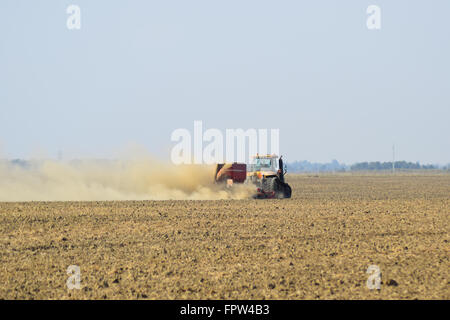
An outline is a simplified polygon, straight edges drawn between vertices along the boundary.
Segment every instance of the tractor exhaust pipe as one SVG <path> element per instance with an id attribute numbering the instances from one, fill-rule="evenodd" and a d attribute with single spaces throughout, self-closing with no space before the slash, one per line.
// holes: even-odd
<path id="1" fill-rule="evenodd" d="M 284 179 L 284 174 L 285 174 L 284 170 L 284 166 L 282 158 L 282 156 L 280 156 L 279 161 L 279 168 L 278 173 L 280 181 L 284 183 L 285 182 Z"/>

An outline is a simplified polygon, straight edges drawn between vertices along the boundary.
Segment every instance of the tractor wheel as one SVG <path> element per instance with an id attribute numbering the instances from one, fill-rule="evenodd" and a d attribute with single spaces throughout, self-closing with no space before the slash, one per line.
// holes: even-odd
<path id="1" fill-rule="evenodd" d="M 278 190 L 278 183 L 277 178 L 273 177 L 269 178 L 266 178 L 262 183 L 262 188 L 266 193 L 273 192 L 277 192 Z"/>
<path id="2" fill-rule="evenodd" d="M 277 191 L 275 194 L 275 198 L 278 199 L 284 199 L 285 197 L 284 193 L 280 191 Z"/>
<path id="3" fill-rule="evenodd" d="M 291 198 L 291 194 L 292 192 L 291 187 L 287 184 L 285 184 L 284 189 L 284 198 Z"/>
<path id="4" fill-rule="evenodd" d="M 263 190 L 267 193 L 269 193 L 273 192 L 274 194 L 274 198 L 281 199 L 288 197 L 290 197 L 290 192 L 288 196 L 287 197 L 287 192 L 286 192 L 284 187 L 288 185 L 280 181 L 278 177 L 272 177 L 267 179 L 266 179 L 263 184 Z"/>

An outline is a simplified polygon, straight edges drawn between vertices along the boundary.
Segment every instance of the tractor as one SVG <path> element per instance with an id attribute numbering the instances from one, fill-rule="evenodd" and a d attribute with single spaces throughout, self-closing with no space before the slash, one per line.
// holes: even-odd
<path id="1" fill-rule="evenodd" d="M 245 183 L 255 185 L 256 191 L 254 198 L 260 199 L 275 198 L 281 199 L 284 198 L 290 198 L 292 191 L 290 186 L 285 182 L 286 168 L 283 164 L 283 158 L 273 154 L 274 155 L 257 155 L 253 157 L 249 167 L 244 163 L 218 164 L 216 168 L 215 179 L 215 183 L 225 183 L 229 188 L 235 183 Z"/>

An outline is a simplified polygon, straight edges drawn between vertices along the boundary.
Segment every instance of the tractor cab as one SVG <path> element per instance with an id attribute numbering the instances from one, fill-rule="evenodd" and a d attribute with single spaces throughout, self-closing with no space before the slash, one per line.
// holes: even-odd
<path id="1" fill-rule="evenodd" d="M 277 175 L 279 163 L 277 155 L 273 154 L 274 155 L 259 155 L 253 156 L 252 160 L 249 166 L 248 165 L 248 169 L 247 176 L 256 176 L 259 178 Z"/>

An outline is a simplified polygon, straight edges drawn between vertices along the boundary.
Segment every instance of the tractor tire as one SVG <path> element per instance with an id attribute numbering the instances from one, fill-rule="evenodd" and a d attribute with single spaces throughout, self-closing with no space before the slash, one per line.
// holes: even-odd
<path id="1" fill-rule="evenodd" d="M 273 192 L 277 192 L 278 190 L 278 182 L 276 177 L 269 177 L 271 178 L 266 178 L 262 183 L 262 188 L 265 193 Z"/>
<path id="2" fill-rule="evenodd" d="M 275 198 L 278 199 L 283 199 L 285 198 L 284 193 L 285 192 L 277 191 L 275 194 Z"/>
<path id="3" fill-rule="evenodd" d="M 287 198 L 291 198 L 291 194 L 292 192 L 291 188 L 288 184 L 281 181 L 280 181 L 278 177 L 270 177 L 262 181 L 262 188 L 265 193 L 270 193 L 274 192 L 275 193 L 274 198 L 281 199 Z"/>
<path id="4" fill-rule="evenodd" d="M 291 198 L 292 189 L 291 188 L 288 184 L 285 184 L 284 189 L 284 198 Z"/>
<path id="5" fill-rule="evenodd" d="M 290 186 L 286 183 L 279 181 L 278 182 L 278 189 L 276 192 L 275 197 L 278 199 L 284 199 L 291 198 L 291 195 L 292 191 Z"/>
<path id="6" fill-rule="evenodd" d="M 278 177 L 270 177 L 265 180 L 263 184 L 263 188 L 264 192 L 269 193 L 274 193 L 274 198 L 278 199 L 282 199 L 286 197 L 285 195 L 286 193 L 284 190 L 284 183 L 280 181 Z"/>

